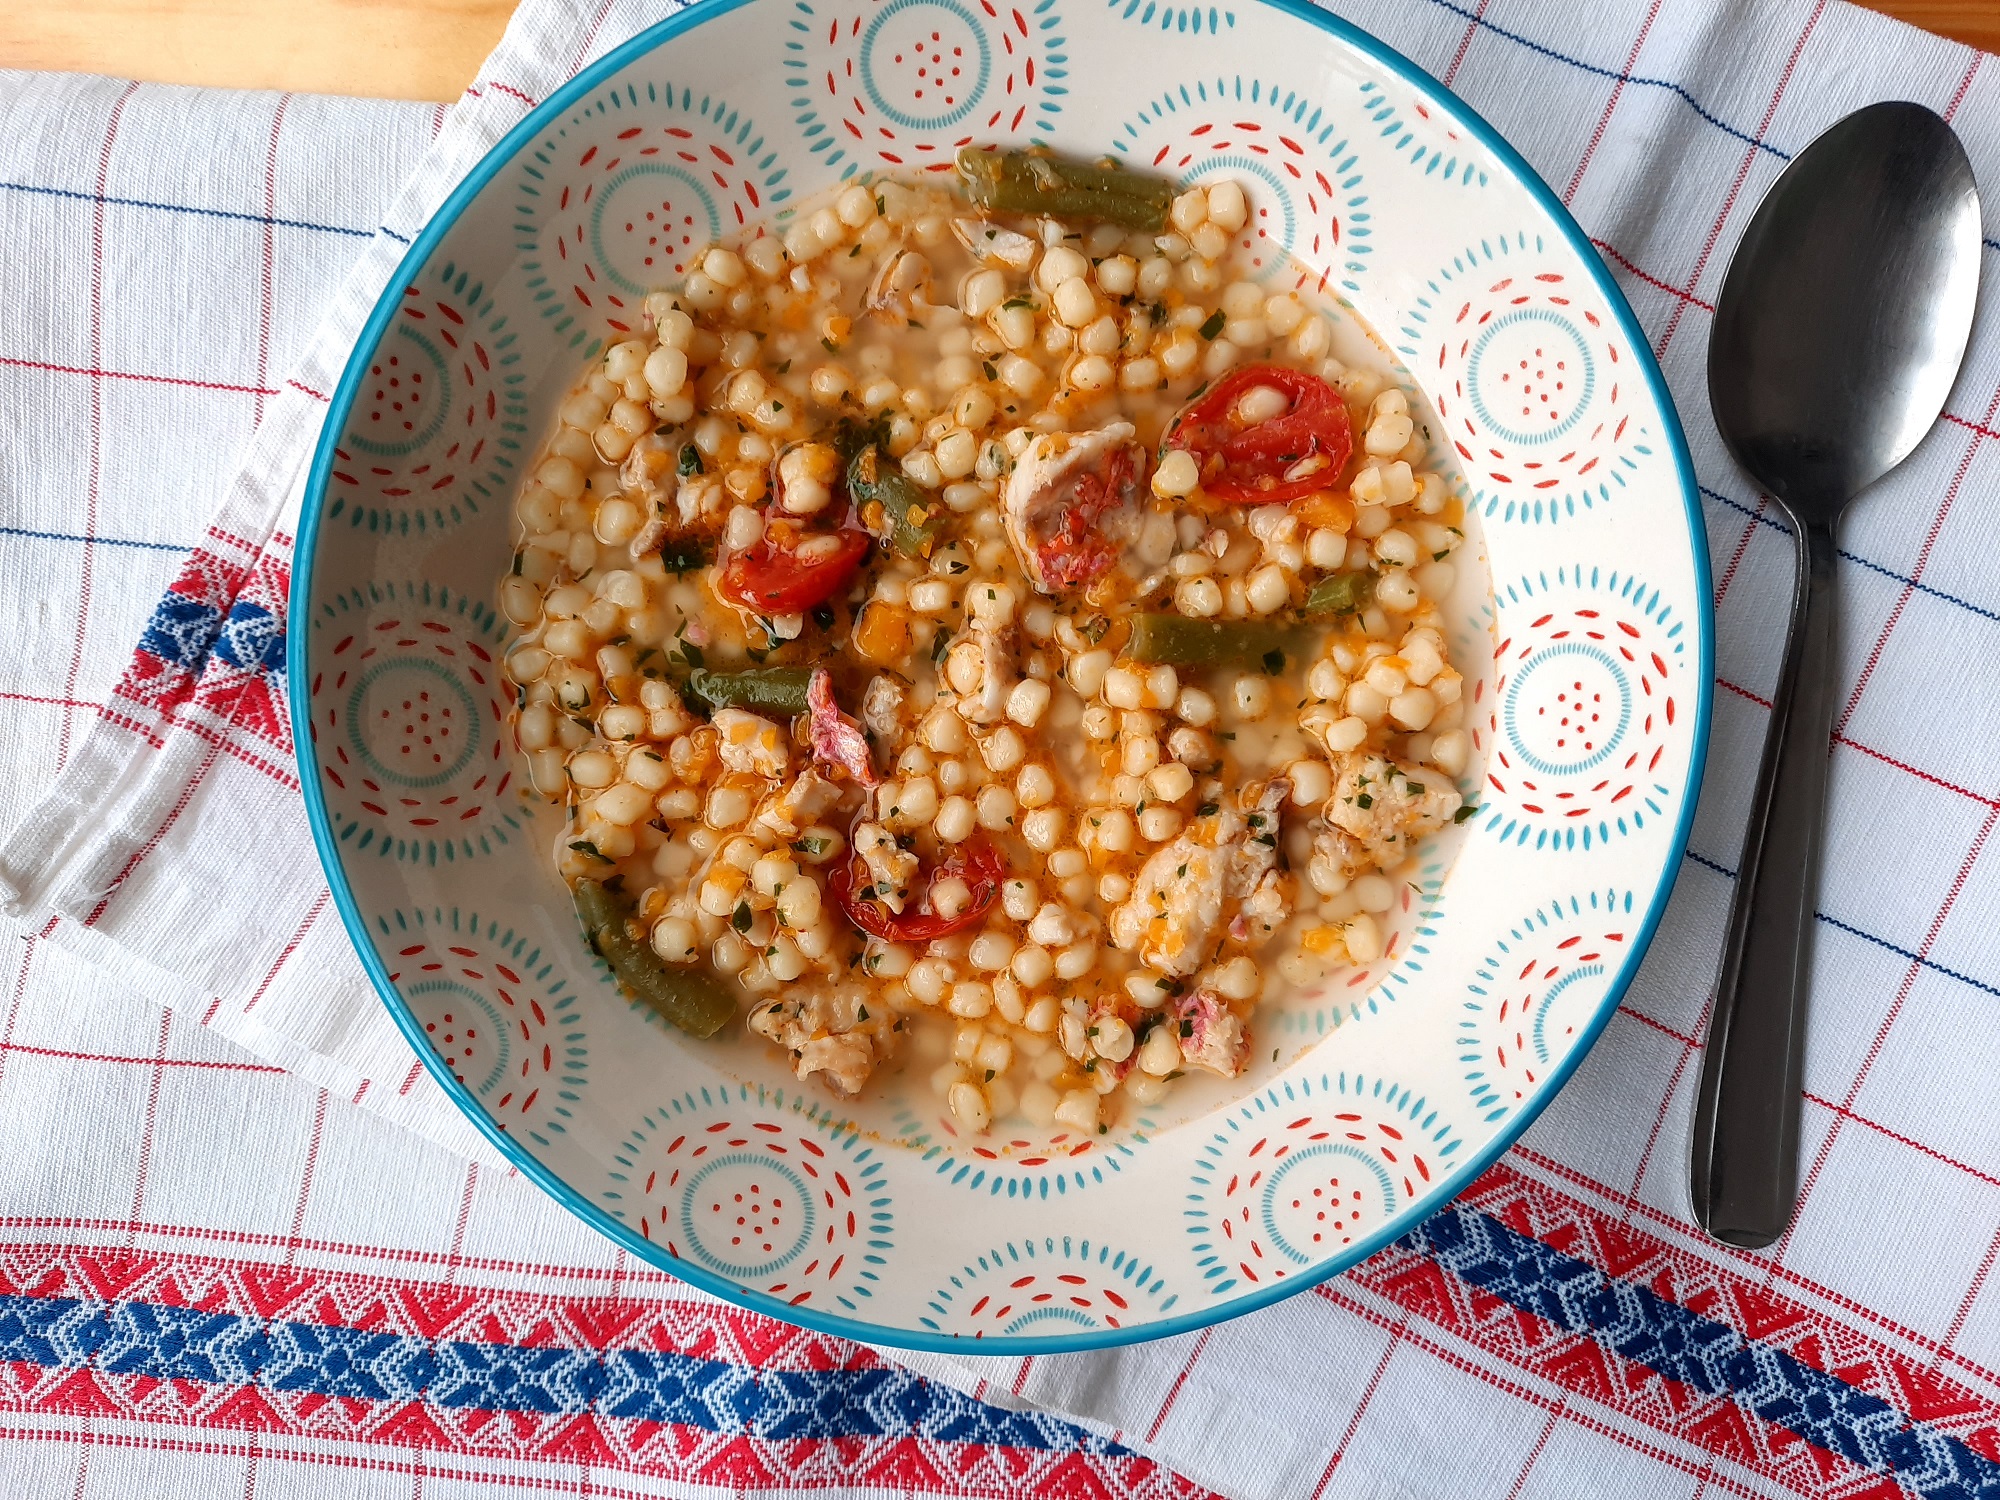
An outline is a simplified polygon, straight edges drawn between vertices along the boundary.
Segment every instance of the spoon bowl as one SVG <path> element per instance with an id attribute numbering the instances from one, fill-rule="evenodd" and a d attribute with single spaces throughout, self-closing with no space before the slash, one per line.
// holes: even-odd
<path id="1" fill-rule="evenodd" d="M 1694 1125 L 1691 1185 L 1696 1219 L 1715 1239 L 1747 1249 L 1769 1245 L 1783 1233 L 1795 1207 L 1805 1008 L 1831 725 L 1836 525 L 1848 501 L 1907 457 L 1936 420 L 1957 377 L 1971 329 L 1982 251 L 1978 193 L 1966 152 L 1947 123 L 1922 105 L 1888 101 L 1852 113 L 1811 142 L 1772 186 L 1742 238 L 1718 301 L 1709 351 L 1709 391 L 1717 427 L 1732 454 L 1789 518 L 1799 557 L 1788 641 L 1745 842 L 1707 1041 Z"/>
<path id="2" fill-rule="evenodd" d="M 1744 469 L 1790 510 L 1831 523 L 1849 499 L 1902 461 L 1934 423 L 1957 376 L 1970 331 L 1980 266 L 1980 206 L 1969 160 L 1949 124 L 1919 104 L 1892 102 L 1868 106 L 1827 129 L 1792 163 L 1764 199 L 1736 251 L 1717 306 L 1709 353 L 1710 401 L 1723 439 Z"/>

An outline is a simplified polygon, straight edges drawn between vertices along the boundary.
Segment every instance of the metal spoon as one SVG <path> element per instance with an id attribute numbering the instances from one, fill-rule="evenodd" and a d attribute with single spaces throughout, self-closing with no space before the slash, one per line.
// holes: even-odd
<path id="1" fill-rule="evenodd" d="M 1848 501 L 1907 457 L 1934 422 L 1955 380 L 1971 328 L 1980 272 L 1981 234 L 1977 189 L 1966 153 L 1947 123 L 1921 105 L 1890 102 L 1863 108 L 1829 128 L 1789 165 L 1758 207 L 1728 271 L 1714 317 L 1707 374 L 1714 419 L 1732 455 L 1775 500 L 1793 528 L 1798 560 L 1788 640 L 1745 841 L 1706 1048 L 1694 1123 L 1691 1183 L 1695 1217 L 1714 1239 L 1747 1249 L 1769 1245 L 1783 1232 L 1795 1208 L 1805 1009 L 1833 705 L 1836 525 Z"/>

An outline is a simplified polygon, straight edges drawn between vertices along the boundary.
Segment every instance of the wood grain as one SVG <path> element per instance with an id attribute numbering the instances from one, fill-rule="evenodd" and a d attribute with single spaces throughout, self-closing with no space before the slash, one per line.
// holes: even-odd
<path id="1" fill-rule="evenodd" d="M 2000 52 L 2000 0 L 1891 0 L 1868 7 L 1894 15 L 1916 26 L 1990 52 Z"/>
<path id="2" fill-rule="evenodd" d="M 90 72 L 165 82 L 448 101 L 456 99 L 498 40 L 516 0 L 0 0 L 0 67 Z M 1947 37 L 2000 52 L 2000 0 L 1880 0 L 1874 7 Z"/>
<path id="3" fill-rule="evenodd" d="M 517 0 L 0 0 L 0 67 L 90 72 L 149 81 L 441 101 L 455 100 L 496 45 Z"/>

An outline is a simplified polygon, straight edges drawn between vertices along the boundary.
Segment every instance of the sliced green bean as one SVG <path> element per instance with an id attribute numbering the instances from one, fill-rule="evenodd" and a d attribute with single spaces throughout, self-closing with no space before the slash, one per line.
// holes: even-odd
<path id="1" fill-rule="evenodd" d="M 1310 588 L 1304 604 L 1304 612 L 1309 616 L 1324 616 L 1351 612 L 1361 609 L 1372 600 L 1374 581 L 1373 573 L 1358 571 L 1323 577 Z"/>
<path id="2" fill-rule="evenodd" d="M 601 956 L 621 985 L 672 1024 L 698 1038 L 710 1037 L 737 1014 L 737 1002 L 727 986 L 705 968 L 668 966 L 648 945 L 633 936 L 630 929 L 631 903 L 596 880 L 578 880 L 573 892 L 576 911 L 593 949 Z"/>
<path id="3" fill-rule="evenodd" d="M 879 448 L 871 444 L 857 452 L 847 470 L 850 495 L 858 505 L 879 501 L 891 526 L 890 541 L 895 550 L 907 557 L 927 557 L 942 523 L 942 506 L 907 476 L 882 464 Z"/>
<path id="4" fill-rule="evenodd" d="M 807 690 L 812 669 L 808 667 L 769 667 L 722 673 L 699 667 L 690 673 L 685 687 L 688 694 L 712 711 L 725 705 L 779 714 L 797 714 L 807 712 Z"/>
<path id="5" fill-rule="evenodd" d="M 1283 670 L 1287 657 L 1297 650 L 1298 630 L 1269 622 L 1203 620 L 1170 613 L 1144 613 L 1134 616 L 1127 654 L 1140 663 L 1200 667 L 1258 664 L 1274 675 Z"/>
<path id="6" fill-rule="evenodd" d="M 991 212 L 1028 214 L 1055 218 L 1107 222 L 1135 229 L 1158 231 L 1163 228 L 1176 190 L 1170 180 L 1108 164 L 1087 163 L 1036 152 L 1018 151 L 994 152 L 968 146 L 957 153 L 956 168 L 974 205 Z"/>

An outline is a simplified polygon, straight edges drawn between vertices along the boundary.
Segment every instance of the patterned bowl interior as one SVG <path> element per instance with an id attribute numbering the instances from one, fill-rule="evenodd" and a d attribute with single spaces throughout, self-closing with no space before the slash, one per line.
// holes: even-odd
<path id="1" fill-rule="evenodd" d="M 293 709 L 317 835 L 349 929 L 396 1018 L 459 1104 L 538 1182 L 627 1248 L 727 1297 L 796 1320 L 903 1345 L 1075 1348 L 1163 1334 L 1245 1311 L 1347 1266 L 1448 1199 L 1538 1112 L 1593 1039 L 1639 959 L 1677 868 L 1705 737 L 1709 641 L 1705 551 L 1678 425 L 1628 311 L 1572 222 L 1493 132 L 1400 58 L 1315 11 L 1250 0 L 1235 9 L 1084 0 L 750 0 L 681 14 L 589 70 L 510 135 L 416 243 L 348 367 L 313 475 L 294 611 Z M 751 1050 L 689 1044 L 626 1003 L 585 951 L 546 857 L 555 824 L 524 798 L 508 736 L 494 587 L 509 557 L 511 492 L 580 366 L 698 246 L 857 174 L 940 170 L 965 140 L 1045 141 L 1202 180 L 1231 173 L 1254 187 L 1256 233 L 1297 256 L 1395 347 L 1442 426 L 1480 522 L 1493 589 L 1468 600 L 1457 644 L 1479 694 L 1480 814 L 1429 854 L 1424 884 L 1399 916 L 1396 956 L 1270 1018 L 1252 1075 L 1177 1096 L 1173 1112 L 1100 1142 L 963 1141 L 925 1104 L 890 1099 L 843 1112 Z"/>

